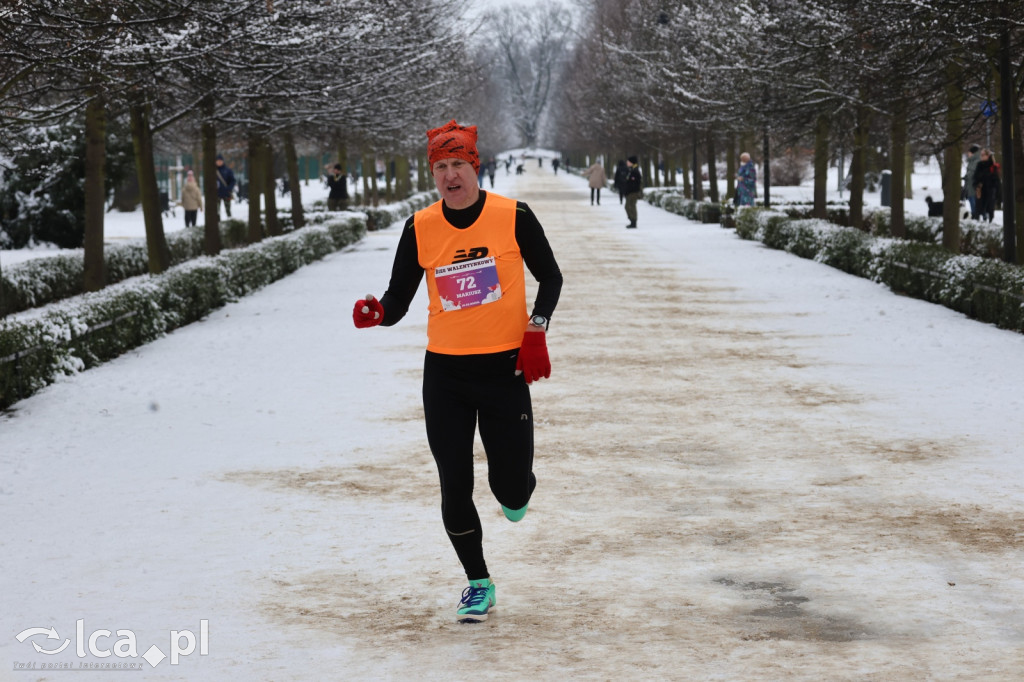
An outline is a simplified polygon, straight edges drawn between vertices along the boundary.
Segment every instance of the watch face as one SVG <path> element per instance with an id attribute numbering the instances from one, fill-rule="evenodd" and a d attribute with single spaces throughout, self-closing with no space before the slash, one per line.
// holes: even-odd
<path id="1" fill-rule="evenodd" d="M 536 315 L 531 318 L 531 323 L 537 326 L 546 326 L 547 322 L 547 318 L 539 315 Z"/>

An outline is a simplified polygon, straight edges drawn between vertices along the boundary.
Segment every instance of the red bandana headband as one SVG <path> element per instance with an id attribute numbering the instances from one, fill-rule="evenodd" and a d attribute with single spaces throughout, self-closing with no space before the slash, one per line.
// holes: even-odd
<path id="1" fill-rule="evenodd" d="M 477 126 L 460 126 L 454 118 L 451 121 L 440 127 L 427 131 L 428 143 L 428 163 L 432 166 L 438 160 L 449 158 L 457 158 L 471 163 L 475 171 L 479 172 L 480 162 L 476 146 L 477 136 Z"/>

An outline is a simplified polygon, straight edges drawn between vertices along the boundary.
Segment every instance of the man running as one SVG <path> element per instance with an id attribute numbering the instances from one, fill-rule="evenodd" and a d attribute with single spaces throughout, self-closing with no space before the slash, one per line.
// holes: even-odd
<path id="1" fill-rule="evenodd" d="M 484 560 L 481 522 L 473 500 L 473 445 L 477 424 L 487 458 L 489 487 L 509 520 L 518 523 L 524 516 L 537 481 L 533 473 L 534 433 L 529 383 L 551 375 L 545 335 L 561 291 L 562 276 L 543 229 L 527 204 L 481 190 L 476 182 L 480 166 L 476 126 L 461 126 L 454 120 L 428 132 L 428 160 L 441 200 L 415 214 L 406 223 L 397 248 L 390 283 L 380 301 L 371 295 L 353 305 L 355 327 L 392 326 L 404 316 L 425 274 L 429 298 L 428 337 L 423 376 L 423 402 L 428 442 L 439 471 L 443 525 L 469 580 L 457 610 L 458 622 L 483 622 L 496 604 L 495 586 Z M 538 282 L 537 297 L 530 315 L 527 311 L 524 265 Z"/>

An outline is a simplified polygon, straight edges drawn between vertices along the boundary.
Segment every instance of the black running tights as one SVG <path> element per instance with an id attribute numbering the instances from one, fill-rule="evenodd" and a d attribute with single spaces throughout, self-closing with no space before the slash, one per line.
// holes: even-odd
<path id="1" fill-rule="evenodd" d="M 527 505 L 536 483 L 532 470 L 533 456 L 533 419 L 529 387 L 521 376 L 515 376 L 517 349 L 495 354 L 456 356 L 427 352 L 424 364 L 423 383 L 423 399 L 428 442 L 438 468 L 441 490 L 443 522 L 450 540 L 470 580 L 489 577 L 483 554 L 481 522 L 473 501 L 474 480 L 473 463 L 474 436 L 478 425 L 487 460 L 489 486 L 498 503 L 512 509 L 519 509 Z"/>

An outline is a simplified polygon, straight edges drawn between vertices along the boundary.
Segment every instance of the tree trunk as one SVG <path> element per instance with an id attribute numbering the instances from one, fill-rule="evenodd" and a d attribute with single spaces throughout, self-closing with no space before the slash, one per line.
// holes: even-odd
<path id="1" fill-rule="evenodd" d="M 378 176 L 376 162 L 376 158 L 374 157 L 370 159 L 371 167 L 371 183 L 372 205 L 375 207 L 379 205 L 380 199 Z"/>
<path id="2" fill-rule="evenodd" d="M 371 199 L 370 182 L 375 173 L 375 166 L 371 167 L 372 160 L 369 155 L 364 152 L 361 157 L 362 175 L 362 199 L 360 203 L 365 206 L 369 206 Z"/>
<path id="3" fill-rule="evenodd" d="M 397 188 L 397 195 L 399 200 L 405 200 L 411 195 L 410 176 L 411 169 L 408 156 L 402 154 L 396 160 Z"/>
<path id="4" fill-rule="evenodd" d="M 817 118 L 815 129 L 814 164 L 813 217 L 821 219 L 827 219 L 827 186 L 829 162 L 829 140 L 831 125 L 830 117 L 822 113 Z"/>
<path id="5" fill-rule="evenodd" d="M 693 192 L 691 178 L 690 169 L 687 163 L 687 156 L 684 148 L 684 152 L 681 156 L 681 166 L 683 170 L 683 196 L 688 199 L 693 199 Z"/>
<path id="6" fill-rule="evenodd" d="M 203 122 L 201 127 L 202 149 L 204 206 L 205 219 L 204 226 L 204 254 L 211 256 L 217 255 L 222 250 L 222 243 L 219 224 L 219 199 L 217 191 L 217 169 L 216 162 L 217 146 L 216 127 L 213 120 L 214 110 L 214 99 L 210 97 L 203 102 Z"/>
<path id="7" fill-rule="evenodd" d="M 905 159 L 904 163 L 905 171 L 905 178 L 904 185 L 905 191 L 904 195 L 905 199 L 913 199 L 913 159 L 910 147 L 908 143 L 905 150 Z"/>
<path id="8" fill-rule="evenodd" d="M 106 130 L 107 125 L 105 103 L 98 93 L 93 92 L 86 112 L 85 131 L 86 147 L 85 151 L 84 218 L 84 260 L 83 283 L 85 291 L 98 291 L 105 286 L 104 236 Z"/>
<path id="9" fill-rule="evenodd" d="M 428 175 L 426 165 L 426 158 L 421 154 L 417 156 L 417 188 L 418 192 L 423 192 L 427 191 L 429 185 L 427 180 Z"/>
<path id="10" fill-rule="evenodd" d="M 285 152 L 291 202 L 291 215 L 294 229 L 299 229 L 305 225 L 300 183 L 299 178 L 298 159 L 293 135 L 290 131 L 284 134 Z"/>
<path id="11" fill-rule="evenodd" d="M 959 206 L 961 187 L 961 159 L 960 146 L 962 142 L 963 124 L 963 105 L 964 95 L 960 83 L 961 69 L 952 62 L 947 67 L 946 97 L 947 101 L 946 124 L 946 144 L 943 156 L 943 247 L 952 252 L 959 253 L 961 236 L 960 229 Z"/>
<path id="12" fill-rule="evenodd" d="M 274 172 L 274 154 L 272 145 L 269 137 L 263 136 L 261 150 L 263 170 L 263 184 L 265 199 L 265 217 L 266 235 L 271 236 L 278 236 L 282 234 L 280 223 L 277 216 L 276 195 L 276 178 Z"/>
<path id="13" fill-rule="evenodd" d="M 703 191 L 703 185 L 701 175 L 701 165 L 699 157 L 699 142 L 697 130 L 695 128 L 692 134 L 692 161 L 693 183 L 693 200 L 702 201 L 704 196 Z"/>
<path id="14" fill-rule="evenodd" d="M 891 124 L 891 164 L 890 187 L 891 211 L 891 233 L 893 237 L 904 238 L 906 234 L 903 179 L 905 170 L 907 139 L 906 103 L 902 101 L 897 104 L 893 113 Z"/>
<path id="15" fill-rule="evenodd" d="M 162 223 L 162 216 L 153 155 L 149 105 L 133 104 L 130 108 L 130 124 L 142 207 L 144 218 L 150 272 L 155 275 L 163 272 L 170 266 L 170 254 Z"/>
<path id="16" fill-rule="evenodd" d="M 1024 123 L 1024 118 L 1019 110 L 1015 119 L 1014 136 L 1014 159 L 1015 171 L 1013 188 L 1004 188 L 1004 191 L 1014 191 L 1015 201 L 1016 261 L 1017 265 L 1024 264 L 1024 137 L 1021 133 L 1020 123 Z M 1016 102 L 1017 92 L 1016 86 L 1014 83 L 1012 101 Z"/>
<path id="17" fill-rule="evenodd" d="M 766 208 L 770 207 L 771 169 L 770 159 L 771 157 L 771 151 L 769 129 L 765 126 L 763 137 L 763 176 L 762 180 L 763 184 L 763 204 Z"/>
<path id="18" fill-rule="evenodd" d="M 716 164 L 716 155 L 713 135 L 709 132 L 707 136 L 707 163 L 709 179 L 709 197 L 712 203 L 719 203 L 719 191 Z"/>
<path id="19" fill-rule="evenodd" d="M 735 194 L 737 166 L 738 159 L 736 145 L 736 137 L 735 133 L 730 132 L 726 141 L 726 174 L 727 178 L 726 201 L 727 203 L 732 201 Z"/>
<path id="20" fill-rule="evenodd" d="M 260 242 L 263 238 L 264 234 L 261 222 L 261 195 L 264 184 L 263 179 L 262 156 L 261 151 L 262 141 L 259 135 L 252 133 L 248 139 L 248 180 L 247 184 L 248 190 L 248 227 L 247 240 L 250 244 Z"/>
<path id="21" fill-rule="evenodd" d="M 858 105 L 856 108 L 854 134 L 854 140 L 851 163 L 851 170 L 850 197 L 849 202 L 850 210 L 849 214 L 850 226 L 859 229 L 864 229 L 864 200 L 866 165 L 866 150 L 868 137 L 869 113 L 866 105 Z"/>

